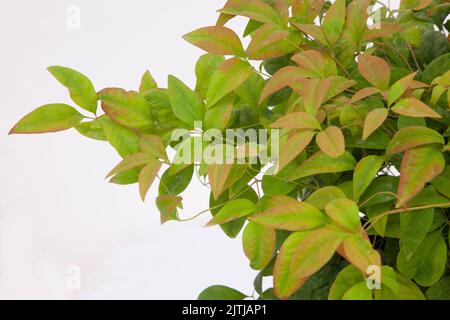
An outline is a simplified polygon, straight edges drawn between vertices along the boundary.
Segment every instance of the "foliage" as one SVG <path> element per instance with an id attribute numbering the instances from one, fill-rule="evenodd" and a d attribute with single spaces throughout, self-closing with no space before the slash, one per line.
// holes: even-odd
<path id="1" fill-rule="evenodd" d="M 255 280 L 255 291 L 260 299 L 450 299 L 449 283 L 450 271 L 449 265 L 450 141 L 450 47 L 447 39 L 449 2 L 440 0 L 402 0 L 398 11 L 380 5 L 369 18 L 369 6 L 377 2 L 367 0 L 337 1 L 309 0 L 229 0 L 222 9 L 216 25 L 198 29 L 185 35 L 185 40 L 206 51 L 196 65 L 197 84 L 194 90 L 170 74 L 167 88 L 160 88 L 147 70 L 137 92 L 110 87 L 97 92 L 87 77 L 72 69 L 55 66 L 48 68 L 52 75 L 67 88 L 74 103 L 84 110 L 79 111 L 65 104 L 47 104 L 27 115 L 11 130 L 12 134 L 53 132 L 73 128 L 88 138 L 109 142 L 124 159 L 107 176 L 116 184 L 138 184 L 142 200 L 156 178 L 160 181 L 156 202 L 163 223 L 171 220 L 180 221 L 178 211 L 183 207 L 181 195 L 195 174 L 211 186 L 209 211 L 212 216 L 208 226 L 219 225 L 227 236 L 234 238 L 243 230 L 243 248 L 252 269 L 261 270 Z M 190 163 L 178 164 L 165 152 L 175 146 L 170 137 L 181 128 L 188 132 L 182 143 L 207 148 L 209 143 L 196 138 L 198 120 L 203 122 L 204 129 L 267 129 L 272 136 L 275 129 L 281 129 L 279 171 L 268 174 L 259 160 L 256 164 L 207 164 L 195 155 Z M 248 296 L 226 286 L 212 286 L 199 295 L 201 299 L 243 299 Z M 249 20 L 243 36 L 251 39 L 246 50 L 238 35 L 225 24 L 237 16 Z M 373 289 L 367 285 L 377 267 L 381 274 L 381 287 Z M 263 291 L 262 279 L 272 276 L 273 288 Z M 367 26 L 372 17 L 379 17 L 374 26 Z M 233 141 L 231 147 L 237 150 L 239 142 Z M 99 100 L 102 112 L 96 111 Z"/>

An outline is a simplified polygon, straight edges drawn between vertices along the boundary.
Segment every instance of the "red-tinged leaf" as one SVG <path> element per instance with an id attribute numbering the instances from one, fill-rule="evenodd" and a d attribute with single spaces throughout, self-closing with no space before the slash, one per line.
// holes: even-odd
<path id="1" fill-rule="evenodd" d="M 212 26 L 198 29 L 183 36 L 184 39 L 194 45 L 210 53 L 218 55 L 231 55 L 244 56 L 244 50 L 241 41 L 234 31 L 226 27 L 220 26 Z"/>
<path id="2" fill-rule="evenodd" d="M 441 146 L 437 145 L 426 145 L 407 150 L 404 154 L 401 166 L 400 175 L 400 180 L 397 193 L 399 199 L 396 205 L 398 208 L 403 206 L 423 189 L 426 183 L 430 182 L 435 177 L 443 172 L 445 165 L 445 160 L 441 150 Z"/>
<path id="3" fill-rule="evenodd" d="M 353 198 L 357 201 L 371 183 L 377 174 L 380 170 L 384 162 L 384 157 L 372 155 L 362 158 L 358 163 L 355 168 L 353 178 Z"/>
<path id="4" fill-rule="evenodd" d="M 273 123 L 272 123 L 270 127 L 273 128 L 296 129 L 309 129 L 316 130 L 314 129 L 320 130 L 321 126 L 318 120 L 314 117 L 305 112 L 295 112 L 282 117 Z"/>
<path id="5" fill-rule="evenodd" d="M 440 114 L 435 111 L 421 101 L 417 99 L 413 98 L 407 98 L 401 100 L 395 104 L 391 110 L 399 114 L 410 117 L 420 117 L 441 118 Z"/>
<path id="6" fill-rule="evenodd" d="M 381 259 L 380 255 L 377 251 L 373 249 L 371 243 L 366 239 L 358 235 L 353 235 L 348 237 L 343 240 L 340 252 L 344 257 L 348 261 L 363 273 L 366 274 L 370 271 L 370 267 L 377 266 L 381 269 Z"/>
<path id="7" fill-rule="evenodd" d="M 178 196 L 164 195 L 157 197 L 156 201 L 156 205 L 160 213 L 160 217 L 161 225 L 169 221 L 178 221 L 179 219 L 177 209 L 182 207 L 182 198 Z"/>
<path id="8" fill-rule="evenodd" d="M 9 134 L 32 134 L 56 132 L 66 130 L 76 126 L 81 122 L 84 116 L 69 105 L 61 104 L 47 104 L 36 109 L 24 117 L 10 130 Z"/>
<path id="9" fill-rule="evenodd" d="M 247 216 L 257 212 L 257 208 L 255 204 L 249 200 L 245 199 L 235 199 L 237 200 L 232 200 L 228 202 L 224 205 L 214 217 L 208 222 L 206 226 L 212 226 L 229 222 L 239 218 Z"/>
<path id="10" fill-rule="evenodd" d="M 406 91 L 410 86 L 413 80 L 417 73 L 418 72 L 415 72 L 399 80 L 391 86 L 387 94 L 387 98 L 388 106 L 390 106 L 398 100 Z"/>
<path id="11" fill-rule="evenodd" d="M 325 130 L 321 132 L 317 135 L 316 140 L 317 144 L 322 151 L 327 155 L 334 158 L 338 157 L 344 154 L 345 150 L 345 139 L 343 134 L 340 128 L 333 126 L 328 126 Z"/>
<path id="12" fill-rule="evenodd" d="M 354 94 L 350 101 L 350 104 L 353 104 L 368 97 L 376 94 L 380 92 L 380 90 L 374 87 L 368 87 L 360 90 Z"/>
<path id="13" fill-rule="evenodd" d="M 345 199 L 347 198 L 344 192 L 340 188 L 333 186 L 328 186 L 319 189 L 311 194 L 305 201 L 306 202 L 321 210 L 325 209 L 326 205 L 332 201 L 336 199 Z"/>
<path id="14" fill-rule="evenodd" d="M 291 58 L 305 73 L 308 77 L 315 78 L 319 78 L 323 79 L 337 74 L 337 68 L 335 63 L 332 59 L 327 56 L 316 50 L 309 50 L 298 53 Z"/>
<path id="15" fill-rule="evenodd" d="M 301 231 L 314 229 L 319 227 L 325 225 L 328 221 L 320 211 L 311 205 L 305 202 L 295 201 L 297 202 L 290 202 L 274 206 L 263 212 L 248 218 L 250 220 L 272 228 L 291 231 Z"/>
<path id="16" fill-rule="evenodd" d="M 271 95 L 279 91 L 293 83 L 304 79 L 306 76 L 305 72 L 301 69 L 297 67 L 293 66 L 286 66 L 277 71 L 272 77 L 266 84 L 260 96 L 259 105 Z"/>
<path id="17" fill-rule="evenodd" d="M 327 78 L 328 79 L 330 83 L 327 93 L 325 96 L 324 101 L 327 101 L 332 98 L 338 95 L 344 91 L 354 86 L 357 82 L 353 80 L 348 80 L 347 78 L 340 76 L 331 76 Z"/>
<path id="18" fill-rule="evenodd" d="M 339 232 L 330 228 L 325 227 L 320 229 L 307 232 L 306 236 L 301 240 L 292 256 L 291 269 L 292 277 L 301 279 L 309 277 L 323 267 L 333 256 L 339 246 L 347 235 L 345 233 Z"/>
<path id="19" fill-rule="evenodd" d="M 328 42 L 331 47 L 334 47 L 340 36 L 343 30 L 345 24 L 346 6 L 346 0 L 336 0 L 333 4 L 328 10 L 322 22 L 322 28 Z"/>
<path id="20" fill-rule="evenodd" d="M 158 86 L 156 82 L 149 71 L 147 70 L 142 76 L 140 85 L 139 90 L 140 93 L 144 93 L 148 91 L 149 90 L 158 88 Z"/>
<path id="21" fill-rule="evenodd" d="M 206 99 L 206 107 L 207 109 L 211 107 L 228 94 L 237 88 L 252 75 L 253 71 L 251 66 L 244 60 L 237 58 L 232 58 L 222 63 L 212 77 L 209 87 Z"/>
<path id="22" fill-rule="evenodd" d="M 290 181 L 293 181 L 302 178 L 318 174 L 329 173 L 335 173 L 349 171 L 353 170 L 356 164 L 356 160 L 354 158 L 350 153 L 346 151 L 343 155 L 337 158 L 333 158 L 328 156 L 322 152 L 318 152 L 302 163 L 289 178 Z"/>
<path id="23" fill-rule="evenodd" d="M 302 241 L 309 232 L 296 232 L 291 234 L 283 244 L 277 256 L 273 271 L 274 288 L 274 292 L 276 296 L 283 300 L 288 298 L 298 290 L 305 282 L 308 278 L 294 278 L 291 271 L 292 256 Z"/>
<path id="24" fill-rule="evenodd" d="M 387 155 L 403 152 L 410 149 L 420 146 L 434 143 L 444 145 L 445 143 L 444 138 L 437 132 L 429 128 L 422 126 L 411 126 L 399 130 L 394 136 L 388 146 L 386 152 Z"/>
<path id="25" fill-rule="evenodd" d="M 319 42 L 324 45 L 328 44 L 327 43 L 324 33 L 321 27 L 317 25 L 311 24 L 302 24 L 294 22 L 293 21 L 293 25 L 302 32 L 312 37 Z"/>
<path id="26" fill-rule="evenodd" d="M 281 139 L 280 144 L 282 151 L 279 155 L 279 158 L 277 164 L 277 172 L 281 170 L 298 156 L 302 152 L 304 151 L 306 147 L 310 144 L 315 134 L 313 131 L 297 131 L 289 134 Z M 286 139 L 286 141 L 283 140 Z"/>
<path id="27" fill-rule="evenodd" d="M 166 152 L 166 148 L 163 141 L 161 137 L 156 135 L 143 135 L 140 139 L 140 150 L 153 156 L 157 159 L 161 159 L 167 161 L 168 161 L 167 153 Z"/>
<path id="28" fill-rule="evenodd" d="M 389 113 L 388 109 L 382 108 L 377 108 L 379 109 L 374 109 L 368 113 L 364 122 L 363 136 L 363 140 L 365 140 L 383 124 L 387 118 Z"/>
<path id="29" fill-rule="evenodd" d="M 356 48 L 361 42 L 364 33 L 367 28 L 368 10 L 370 4 L 370 0 L 354 0 L 347 6 L 346 15 L 346 22 L 343 35 L 350 44 Z"/>
<path id="30" fill-rule="evenodd" d="M 378 57 L 367 54 L 358 56 L 358 68 L 361 75 L 370 83 L 379 89 L 383 91 L 387 90 L 389 88 L 390 78 L 391 69 L 388 63 L 384 60 Z"/>
<path id="31" fill-rule="evenodd" d="M 369 29 L 366 29 L 363 35 L 363 40 L 366 41 L 375 40 L 373 39 L 391 37 L 395 34 L 400 32 L 404 29 L 398 24 L 382 22 L 380 23 L 369 27 Z"/>
<path id="32" fill-rule="evenodd" d="M 162 165 L 162 163 L 158 161 L 153 161 L 149 163 L 141 170 L 141 171 L 139 175 L 139 189 L 141 197 L 141 198 L 144 202 L 145 200 L 146 195 L 157 175 Z"/>
<path id="33" fill-rule="evenodd" d="M 326 0 L 292 0 L 292 12 L 295 17 L 300 21 L 308 23 L 312 23 L 316 17 L 320 14 Z"/>
<path id="34" fill-rule="evenodd" d="M 278 25 L 283 27 L 286 23 L 285 19 L 272 7 L 261 0 L 248 0 L 244 1 L 240 0 L 229 0 L 223 8 L 219 10 L 220 13 L 230 15 L 244 16 L 252 19 L 258 21 L 265 23 L 270 23 Z"/>
<path id="35" fill-rule="evenodd" d="M 401 0 L 400 3 L 400 9 L 405 10 L 411 9 L 416 10 L 421 10 L 429 6 L 434 1 L 430 0 Z"/>
<path id="36" fill-rule="evenodd" d="M 336 223 L 340 226 L 351 232 L 355 233 L 359 233 L 361 230 L 361 224 L 359 214 L 359 209 L 355 202 L 347 199 L 337 199 L 332 201 L 327 205 L 325 209 L 328 216 Z"/>
<path id="37" fill-rule="evenodd" d="M 290 86 L 303 98 L 303 102 L 306 112 L 311 115 L 315 117 L 319 109 L 325 100 L 328 90 L 330 86 L 330 80 L 328 79 L 323 80 L 317 79 L 306 79 L 301 81 L 302 85 L 298 86 Z"/>
<path id="38" fill-rule="evenodd" d="M 108 88 L 102 90 L 98 93 L 103 111 L 116 122 L 128 127 L 138 129 L 147 129 L 152 127 L 153 123 L 150 106 L 144 97 L 138 93 L 133 91 L 128 92 L 119 88 Z"/>
<path id="39" fill-rule="evenodd" d="M 108 178 L 114 175 L 134 168 L 144 165 L 151 161 L 155 160 L 154 156 L 144 152 L 140 152 L 142 153 L 137 153 L 129 156 L 122 161 L 115 167 L 110 171 L 106 177 L 107 178 Z"/>
<path id="40" fill-rule="evenodd" d="M 230 174 L 232 168 L 232 164 L 211 164 L 208 168 L 208 177 L 211 188 L 215 199 L 217 200 L 220 195 L 225 191 L 225 186 L 228 178 Z"/>
<path id="41" fill-rule="evenodd" d="M 265 24 L 252 34 L 252 39 L 246 51 L 248 58 L 252 60 L 264 60 L 276 58 L 283 56 L 292 52 L 297 48 L 300 43 L 301 39 L 300 35 L 296 32 L 289 32 L 271 24 Z"/>
<path id="42" fill-rule="evenodd" d="M 242 238 L 244 252 L 250 261 L 251 268 L 257 270 L 261 270 L 266 267 L 271 260 L 274 254 L 276 245 L 276 234 L 274 229 L 254 222 L 250 221 L 244 230 Z"/>

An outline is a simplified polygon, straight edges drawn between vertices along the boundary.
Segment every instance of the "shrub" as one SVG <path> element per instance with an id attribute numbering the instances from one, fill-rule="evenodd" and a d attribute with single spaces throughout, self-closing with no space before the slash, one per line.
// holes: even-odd
<path id="1" fill-rule="evenodd" d="M 54 65 L 47 70 L 68 90 L 73 101 L 83 113 L 66 104 L 47 104 L 28 114 L 11 130 L 12 134 L 54 132 L 74 128 L 85 137 L 109 142 L 124 159 L 108 175 L 115 184 L 138 184 L 143 201 L 155 178 L 159 178 L 159 190 L 156 200 L 162 223 L 179 220 L 178 211 L 183 205 L 181 195 L 195 174 L 211 186 L 210 208 L 202 213 L 212 213 L 210 226 L 219 225 L 227 236 L 234 238 L 242 231 L 243 248 L 252 268 L 260 271 L 254 282 L 259 299 L 450 299 L 450 271 L 447 263 L 450 196 L 449 136 L 450 110 L 450 51 L 447 37 L 449 2 L 441 0 L 403 0 L 398 11 L 381 6 L 369 16 L 371 1 L 261 0 L 229 0 L 221 10 L 217 24 L 188 33 L 183 38 L 208 52 L 196 64 L 197 83 L 194 91 L 173 75 L 168 78 L 168 88 L 160 88 L 147 70 L 137 92 L 110 87 L 97 92 L 88 78 L 75 70 Z M 220 134 L 228 129 L 267 129 L 271 143 L 278 138 L 280 151 L 272 169 L 259 153 L 253 154 L 248 136 L 218 144 L 199 135 L 202 129 L 213 129 Z M 213 145 L 231 147 L 233 158 L 240 149 L 245 163 L 205 162 L 195 151 L 189 161 L 177 162 L 191 146 L 203 152 Z M 244 299 L 246 295 L 225 286 L 212 286 L 200 294 L 201 299 Z M 243 36 L 252 38 L 246 50 L 236 33 L 224 25 L 236 16 L 250 18 Z M 262 279 L 273 275 L 274 287 L 263 292 Z M 167 149 L 176 149 L 175 159 L 166 154 Z M 266 143 L 259 151 L 271 149 Z M 102 112 L 97 110 L 99 100 Z"/>

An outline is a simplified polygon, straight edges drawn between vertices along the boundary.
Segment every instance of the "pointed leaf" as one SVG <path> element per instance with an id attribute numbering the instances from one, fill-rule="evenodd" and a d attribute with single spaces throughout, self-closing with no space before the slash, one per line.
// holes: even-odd
<path id="1" fill-rule="evenodd" d="M 244 1 L 238 0 L 231 0 L 226 3 L 225 7 L 219 10 L 220 13 L 230 15 L 235 15 L 244 16 L 252 19 L 258 21 L 265 23 L 271 23 L 276 24 L 280 26 L 284 26 L 285 22 L 281 15 L 272 7 L 263 1 L 261 0 L 248 0 Z"/>
<path id="2" fill-rule="evenodd" d="M 346 0 L 336 0 L 333 4 L 328 10 L 327 13 L 322 22 L 322 28 L 327 40 L 331 47 L 334 47 L 342 32 L 345 24 L 346 6 Z"/>
<path id="3" fill-rule="evenodd" d="M 11 130 L 8 134 L 30 134 L 56 132 L 66 130 L 78 125 L 84 117 L 80 113 L 70 106 L 65 104 L 47 104 L 36 109 L 21 119 Z"/>
<path id="4" fill-rule="evenodd" d="M 68 89 L 71 97 L 74 102 L 82 108 L 95 114 L 97 110 L 97 102 L 98 98 L 94 87 L 92 83 L 86 76 L 75 70 L 69 68 L 58 66 L 52 66 L 47 69 L 60 83 Z"/>
<path id="5" fill-rule="evenodd" d="M 370 83 L 379 89 L 383 91 L 387 90 L 389 88 L 390 78 L 391 69 L 388 63 L 382 59 L 378 57 L 367 54 L 358 56 L 358 68 L 361 75 Z"/>
<path id="6" fill-rule="evenodd" d="M 223 224 L 236 219 L 250 215 L 257 212 L 257 208 L 255 204 L 249 200 L 245 199 L 237 199 L 229 201 L 225 206 L 223 206 L 220 210 L 208 223 L 206 226 L 212 226 L 220 224 Z"/>
<path id="7" fill-rule="evenodd" d="M 247 62 L 237 58 L 232 58 L 222 63 L 214 74 L 213 74 L 206 98 L 207 108 L 211 107 L 228 94 L 233 91 L 238 87 L 246 80 L 250 77 L 253 71 L 251 67 Z"/>
<path id="8" fill-rule="evenodd" d="M 266 267 L 271 260 L 275 252 L 276 238 L 275 229 L 253 222 L 249 222 L 244 230 L 242 238 L 244 251 L 246 255 L 250 261 L 250 265 L 253 269 L 257 270 L 261 270 Z"/>
<path id="9" fill-rule="evenodd" d="M 312 37 L 320 43 L 324 45 L 328 44 L 327 43 L 324 32 L 320 26 L 312 24 L 302 24 L 294 22 L 293 21 L 293 25 L 298 29 L 304 33 L 311 36 Z"/>
<path id="10" fill-rule="evenodd" d="M 241 41 L 234 31 L 224 26 L 211 26 L 198 29 L 183 36 L 184 39 L 194 45 L 210 53 L 218 55 L 232 55 L 243 56 L 244 52 Z"/>
<path id="11" fill-rule="evenodd" d="M 282 141 L 280 146 L 284 152 L 280 152 L 276 170 L 278 172 L 291 162 L 301 153 L 302 153 L 312 140 L 315 134 L 314 132 L 310 131 L 299 131 L 288 135 L 288 136 L 285 142 Z"/>
<path id="12" fill-rule="evenodd" d="M 169 221 L 179 221 L 177 209 L 182 207 L 182 198 L 178 196 L 162 195 L 157 197 L 156 201 L 156 205 L 160 213 L 160 217 L 161 225 Z"/>
<path id="13" fill-rule="evenodd" d="M 339 252 L 345 256 L 343 257 L 363 273 L 367 274 L 369 270 L 369 267 L 377 266 L 381 268 L 381 259 L 380 255 L 377 251 L 373 249 L 371 243 L 367 240 L 358 235 L 350 236 L 345 239 L 342 244 L 342 251 Z"/>
<path id="14" fill-rule="evenodd" d="M 277 71 L 272 77 L 266 84 L 261 94 L 259 104 L 260 104 L 266 99 L 273 94 L 283 89 L 288 86 L 292 83 L 296 82 L 305 78 L 305 74 L 302 69 L 294 66 L 286 66 Z"/>
<path id="15" fill-rule="evenodd" d="M 367 97 L 371 96 L 380 92 L 380 90 L 374 87 L 368 87 L 360 90 L 354 94 L 349 103 L 352 104 L 353 104 Z"/>
<path id="16" fill-rule="evenodd" d="M 445 160 L 443 155 L 439 146 L 435 145 L 425 145 L 408 150 L 404 153 L 400 173 L 400 181 L 397 192 L 399 199 L 396 206 L 399 207 L 403 206 L 423 189 L 426 183 L 430 182 L 435 177 L 443 172 L 445 165 Z"/>
<path id="17" fill-rule="evenodd" d="M 364 140 L 365 140 L 383 124 L 387 118 L 389 113 L 388 109 L 382 108 L 378 108 L 371 111 L 370 111 L 366 118 L 364 122 L 363 139 Z"/>
<path id="18" fill-rule="evenodd" d="M 417 74 L 417 72 L 415 72 L 399 80 L 395 83 L 392 85 L 387 94 L 387 98 L 388 106 L 390 106 L 400 98 L 410 86 L 414 78 Z"/>
<path id="19" fill-rule="evenodd" d="M 162 165 L 162 163 L 158 161 L 152 161 L 146 165 L 141 171 L 139 175 L 139 187 L 141 198 L 144 202 L 147 193 L 153 183 Z"/>
<path id="20" fill-rule="evenodd" d="M 206 98 L 206 97 L 211 80 L 212 76 L 217 69 L 225 60 L 225 57 L 216 55 L 208 53 L 203 55 L 199 59 L 196 64 L 195 70 L 197 81 L 195 90 L 202 98 Z"/>
<path id="21" fill-rule="evenodd" d="M 118 173 L 131 169 L 144 165 L 151 161 L 156 159 L 153 156 L 143 152 L 135 154 L 129 156 L 122 161 L 115 167 L 110 171 L 106 177 L 107 178 L 108 178 Z"/>
<path id="22" fill-rule="evenodd" d="M 419 100 L 414 98 L 407 98 L 401 100 L 395 104 L 391 110 L 399 114 L 410 117 L 422 117 L 441 118 L 440 114 L 435 111 Z"/>
<path id="23" fill-rule="evenodd" d="M 148 70 L 142 75 L 139 91 L 141 93 L 143 93 L 149 90 L 157 88 L 158 86 L 156 82 L 149 71 Z"/>
<path id="24" fill-rule="evenodd" d="M 356 202 L 365 191 L 379 172 L 384 162 L 384 157 L 376 156 L 367 156 L 359 161 L 355 168 L 353 178 L 353 197 Z"/>
<path id="25" fill-rule="evenodd" d="M 325 209 L 327 214 L 334 222 L 352 232 L 357 233 L 361 230 L 361 224 L 359 214 L 359 209 L 357 205 L 353 201 L 346 199 L 337 199 L 332 201 L 327 205 Z"/>
<path id="26" fill-rule="evenodd" d="M 291 113 L 284 116 L 272 123 L 270 127 L 273 128 L 296 129 L 315 129 L 320 130 L 321 126 L 317 119 L 305 112 L 294 112 L 296 113 Z"/>
<path id="27" fill-rule="evenodd" d="M 444 145 L 445 142 L 443 137 L 437 132 L 429 128 L 422 126 L 411 126 L 399 130 L 394 136 L 388 146 L 386 152 L 387 155 L 389 155 L 401 152 L 420 146 L 430 144 L 440 144 Z"/>
<path id="28" fill-rule="evenodd" d="M 330 202 L 336 199 L 346 199 L 346 195 L 340 188 L 333 186 L 328 186 L 319 189 L 311 194 L 305 201 L 305 202 L 310 204 L 321 210 L 325 208 Z"/>

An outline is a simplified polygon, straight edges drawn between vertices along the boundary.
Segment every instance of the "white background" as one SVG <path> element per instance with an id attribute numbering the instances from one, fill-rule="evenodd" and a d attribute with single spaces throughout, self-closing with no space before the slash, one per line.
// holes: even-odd
<path id="1" fill-rule="evenodd" d="M 167 74 L 174 74 L 193 87 L 195 83 L 194 65 L 201 51 L 180 39 L 183 34 L 203 26 L 213 25 L 217 17 L 216 10 L 223 6 L 223 0 L 182 0 L 162 1 L 140 0 L 39 0 L 0 0 L 0 90 L 1 95 L 0 142 L 0 298 L 115 299 L 194 299 L 208 285 L 222 284 L 234 287 L 248 294 L 252 293 L 252 281 L 256 273 L 250 269 L 242 251 L 240 239 L 229 240 L 218 227 L 203 229 L 209 215 L 189 223 L 171 222 L 161 227 L 152 196 L 144 205 L 140 200 L 136 186 L 114 186 L 103 180 L 105 175 L 120 159 L 108 144 L 86 139 L 73 130 L 57 134 L 22 136 L 7 136 L 8 131 L 20 118 L 40 105 L 56 102 L 71 103 L 66 90 L 45 70 L 48 65 L 70 66 L 88 75 L 98 90 L 113 86 L 137 90 L 141 74 L 148 68 L 161 86 L 165 86 Z M 184 194 L 184 218 L 208 207 L 208 191 L 196 181 Z M 72 4 L 81 8 L 81 30 L 67 29 L 67 9 Z M 73 265 L 81 267 L 81 290 L 67 290 L 68 267 Z M 232 23 L 242 28 L 243 21 Z M 149 195 L 157 193 L 153 187 Z"/>

